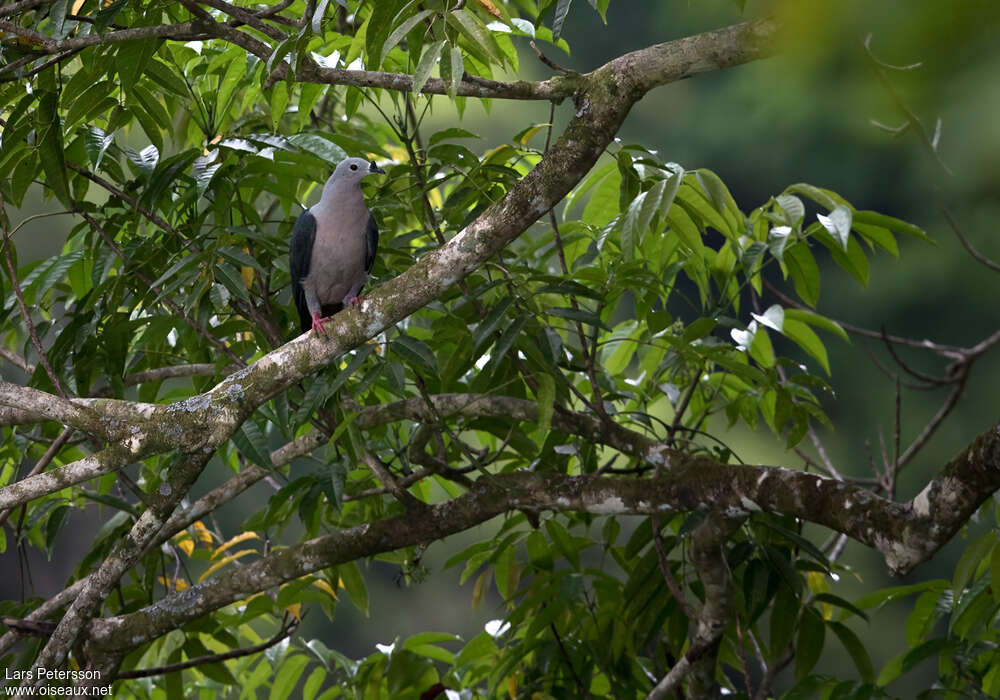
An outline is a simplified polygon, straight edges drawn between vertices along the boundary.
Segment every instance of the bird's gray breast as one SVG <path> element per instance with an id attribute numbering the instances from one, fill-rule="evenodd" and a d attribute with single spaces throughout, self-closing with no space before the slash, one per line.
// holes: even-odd
<path id="1" fill-rule="evenodd" d="M 304 282 L 304 286 L 312 286 L 321 305 L 341 302 L 361 287 L 367 279 L 364 262 L 365 258 L 365 234 L 369 213 L 359 190 L 356 198 L 345 198 L 335 207 L 325 207 L 318 205 L 311 210 L 316 220 L 317 227 L 308 276 Z"/>

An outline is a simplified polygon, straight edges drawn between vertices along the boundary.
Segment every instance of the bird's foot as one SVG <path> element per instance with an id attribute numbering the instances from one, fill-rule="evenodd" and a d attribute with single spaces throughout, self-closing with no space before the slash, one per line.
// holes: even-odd
<path id="1" fill-rule="evenodd" d="M 353 296 L 346 299 L 347 304 L 355 306 L 356 308 L 360 309 L 361 301 L 363 300 L 363 296 L 359 295 L 357 296 Z"/>
<path id="2" fill-rule="evenodd" d="M 326 319 L 320 317 L 320 314 L 317 312 L 313 312 L 312 317 L 312 330 L 317 332 L 322 335 L 326 336 L 325 330 L 323 324 Z"/>

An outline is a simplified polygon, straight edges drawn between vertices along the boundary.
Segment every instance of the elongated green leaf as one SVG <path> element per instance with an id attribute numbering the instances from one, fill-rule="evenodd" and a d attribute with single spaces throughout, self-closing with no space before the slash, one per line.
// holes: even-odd
<path id="1" fill-rule="evenodd" d="M 396 19 L 403 5 L 403 0 L 381 0 L 371 4 L 371 13 L 366 25 L 364 34 L 365 64 L 369 69 L 378 69 L 376 62 L 382 54 L 382 48 L 383 44 L 395 25 Z"/>
<path id="2" fill-rule="evenodd" d="M 871 660 L 866 648 L 854 632 L 842 623 L 831 620 L 828 625 L 834 632 L 851 657 L 862 679 L 868 683 L 874 682 L 875 676 Z"/>
<path id="3" fill-rule="evenodd" d="M 688 214 L 682 208 L 672 207 L 666 217 L 672 231 L 692 253 L 696 258 L 702 258 L 705 253 L 700 231 Z"/>
<path id="4" fill-rule="evenodd" d="M 426 374 L 434 375 L 438 373 L 436 357 L 428 345 L 422 341 L 407 334 L 401 334 L 390 343 L 390 350 L 401 358 L 405 363 Z"/>
<path id="5" fill-rule="evenodd" d="M 820 289 L 820 279 L 818 266 L 808 246 L 804 243 L 797 243 L 786 249 L 784 260 L 788 272 L 792 279 L 796 292 L 803 301 L 810 306 L 815 307 L 818 301 Z"/>
<path id="6" fill-rule="evenodd" d="M 472 54 L 487 64 L 493 61 L 503 63 L 505 58 L 492 36 L 481 24 L 476 16 L 464 8 L 449 12 L 446 16 L 449 24 L 457 28 L 467 43 Z"/>
<path id="7" fill-rule="evenodd" d="M 311 26 L 313 33 L 318 36 L 322 36 L 322 23 L 330 0 L 319 0 L 316 5 L 316 8 L 311 19 Z"/>
<path id="8" fill-rule="evenodd" d="M 453 100 L 455 98 L 464 73 L 464 64 L 461 50 L 456 46 L 452 46 L 450 52 L 450 79 L 448 89 L 448 94 Z"/>
<path id="9" fill-rule="evenodd" d="M 287 700 L 299 682 L 308 662 L 308 657 L 300 653 L 294 653 L 284 658 L 279 666 L 269 694 L 269 700 Z"/>
<path id="10" fill-rule="evenodd" d="M 555 400 L 555 383 L 554 379 L 550 374 L 544 373 L 536 374 L 539 385 L 537 390 L 538 416 L 538 420 L 539 432 L 543 437 L 547 435 L 551 427 L 551 422 L 554 410 Z"/>
<path id="11" fill-rule="evenodd" d="M 348 593 L 358 610 L 367 616 L 369 610 L 368 606 L 369 602 L 368 592 L 364 579 L 356 562 L 349 562 L 337 566 L 337 572 L 340 582 Z"/>
<path id="12" fill-rule="evenodd" d="M 851 210 L 844 206 L 840 205 L 833 209 L 828 216 L 817 213 L 817 218 L 823 226 L 841 245 L 845 251 L 847 250 L 852 221 Z"/>
<path id="13" fill-rule="evenodd" d="M 808 674 L 818 661 L 822 653 L 825 639 L 825 624 L 821 616 L 813 608 L 807 608 L 802 615 L 798 632 L 795 654 L 795 680 L 800 680 Z"/>
<path id="14" fill-rule="evenodd" d="M 573 0 L 558 0 L 553 18 L 552 29 L 553 40 L 558 40 L 561 34 L 566 17 Z"/>
<path id="15" fill-rule="evenodd" d="M 37 140 L 37 151 L 47 183 L 57 198 L 68 208 L 72 207 L 65 165 L 63 149 L 62 127 L 58 112 L 59 98 L 58 93 L 46 91 L 40 94 L 35 117 Z"/>
<path id="16" fill-rule="evenodd" d="M 791 319 L 785 318 L 783 333 L 819 362 L 829 376 L 830 368 L 826 349 L 821 340 L 805 323 Z"/>
<path id="17" fill-rule="evenodd" d="M 266 439 L 258 427 L 252 420 L 248 420 L 233 434 L 232 440 L 246 457 L 255 464 L 269 470 L 273 468 Z"/>
<path id="18" fill-rule="evenodd" d="M 423 10 L 410 17 L 394 28 L 385 40 L 381 50 L 379 61 L 379 65 L 383 64 L 389 52 L 419 23 L 423 22 L 426 18 L 435 13 L 433 10 Z"/>
<path id="19" fill-rule="evenodd" d="M 855 222 L 864 223 L 883 227 L 897 233 L 913 236 L 930 243 L 935 242 L 926 233 L 924 230 L 912 224 L 893 217 L 876 212 L 864 210 L 859 211 L 854 211 L 853 218 Z"/>
<path id="20" fill-rule="evenodd" d="M 415 71 L 413 77 L 412 92 L 419 93 L 425 84 L 438 60 L 446 41 L 439 41 L 426 46 Z"/>
<path id="21" fill-rule="evenodd" d="M 786 319 L 796 320 L 810 325 L 818 327 L 833 333 L 845 341 L 850 343 L 850 338 L 846 332 L 838 323 L 819 314 L 805 309 L 785 309 L 785 315 Z"/>

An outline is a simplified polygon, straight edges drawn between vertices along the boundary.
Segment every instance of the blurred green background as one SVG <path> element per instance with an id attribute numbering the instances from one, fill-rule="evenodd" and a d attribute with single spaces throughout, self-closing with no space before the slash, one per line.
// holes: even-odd
<path id="1" fill-rule="evenodd" d="M 746 212 L 795 181 L 834 189 L 858 208 L 877 210 L 913 222 L 928 231 L 937 245 L 903 240 L 899 261 L 884 253 L 874 262 L 866 290 L 833 265 L 825 267 L 819 311 L 863 327 L 954 344 L 973 344 L 998 328 L 997 275 L 970 259 L 948 227 L 942 212 L 947 207 L 970 242 L 985 255 L 1000 259 L 1000 75 L 1000 4 L 994 0 L 962 0 L 950 2 L 780 0 L 748 3 L 742 15 L 734 0 L 611 1 L 606 26 L 583 0 L 573 4 L 564 31 L 573 55 L 545 45 L 545 53 L 560 65 L 583 72 L 625 52 L 767 14 L 785 18 L 787 45 L 775 58 L 659 88 L 637 104 L 619 135 L 623 142 L 637 142 L 690 169 L 704 167 L 718 172 Z M 340 605 L 332 627 L 316 610 L 299 632 L 304 637 L 322 636 L 328 645 L 354 657 L 370 653 L 374 644 L 427 629 L 472 636 L 503 612 L 495 597 L 472 609 L 471 581 L 458 592 L 459 569 L 439 570 L 450 553 L 477 539 L 468 533 L 425 553 L 426 579 L 407 588 L 392 565 L 377 563 L 370 567 L 371 618 L 367 620 L 349 605 Z M 875 366 L 869 352 L 891 371 L 899 371 L 879 342 L 858 338 L 850 345 L 831 340 L 829 346 L 835 394 L 824 405 L 837 430 L 819 432 L 840 471 L 857 476 L 871 475 L 870 460 L 880 461 L 880 435 L 891 445 L 895 410 L 894 381 Z M 908 498 L 951 456 L 998 419 L 994 400 L 1000 383 L 1000 360 L 987 357 L 976 366 L 962 404 L 904 474 L 898 496 Z M 485 151 L 509 139 L 529 123 L 548 121 L 547 104 L 494 101 L 489 113 L 470 101 L 463 126 L 483 137 L 474 148 Z M 897 127 L 906 119 L 886 87 L 879 81 L 863 46 L 869 34 L 871 50 L 886 63 L 921 67 L 887 73 L 893 90 L 933 137 L 940 119 L 938 160 L 928 153 L 914 129 L 896 135 L 872 123 Z M 859 629 L 878 667 L 903 648 L 904 605 L 880 612 L 868 629 Z M 880 558 L 859 545 L 849 544 L 842 561 L 855 568 L 858 578 L 845 577 L 836 592 L 849 598 L 891 583 Z M 39 219 L 24 226 L 16 237 L 21 262 L 58 251 L 70 224 L 67 217 Z M 799 467 L 802 462 L 771 437 L 740 432 L 724 436 L 745 461 Z M 904 448 L 941 404 L 945 392 L 903 390 L 901 431 Z M 59 550 L 72 551 L 77 545 L 67 537 L 57 546 L 53 562 L 31 561 L 34 591 L 45 596 L 60 589 L 68 572 L 59 570 Z M 272 493 L 263 482 L 225 511 L 219 521 L 229 534 Z M 914 579 L 949 578 L 963 543 L 958 540 L 910 576 Z M 521 78 L 538 79 L 552 75 L 527 46 L 521 44 Z M 440 128 L 458 118 L 446 100 L 438 98 L 427 128 Z M 838 645 L 832 643 L 819 671 L 851 673 Z M 900 354 L 920 370 L 941 373 L 942 361 L 905 349 Z M 0 559 L 5 572 L 4 593 L 18 595 L 12 550 Z M 40 200 L 36 189 L 13 222 L 57 206 Z M 205 476 L 196 496 L 225 478 L 221 467 Z M 95 519 L 74 529 L 82 542 L 100 526 Z M 568 102 L 557 109 L 557 130 L 573 108 Z M 890 687 L 896 694 L 908 692 L 901 682 Z"/>

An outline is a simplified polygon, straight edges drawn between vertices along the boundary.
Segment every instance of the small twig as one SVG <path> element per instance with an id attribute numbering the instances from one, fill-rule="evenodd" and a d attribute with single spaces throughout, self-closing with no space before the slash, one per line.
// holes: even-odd
<path id="1" fill-rule="evenodd" d="M 26 305 L 24 299 L 13 261 L 12 248 L 13 243 L 9 235 L 5 218 L 0 214 L 0 224 L 3 234 L 5 259 L 12 286 L 27 329 L 30 337 L 45 371 L 57 391 L 62 398 L 67 399 L 68 395 L 51 365 Z M 0 211 L 5 207 L 5 203 L 0 193 Z"/>
<path id="2" fill-rule="evenodd" d="M 274 637 L 260 644 L 227 652 L 198 657 L 187 661 L 156 667 L 118 672 L 116 679 L 134 679 L 166 674 L 179 671 L 198 666 L 215 663 L 259 653 L 277 644 L 289 636 L 299 624 L 299 619 L 293 617 L 289 620 L 289 616 L 286 612 L 282 627 Z"/>
<path id="3" fill-rule="evenodd" d="M 361 456 L 363 462 L 370 468 L 377 478 L 407 510 L 416 510 L 426 508 L 425 504 L 405 490 L 394 477 L 379 457 L 366 448 Z"/>
<path id="4" fill-rule="evenodd" d="M 858 326 L 836 319 L 831 319 L 849 333 L 882 340 L 887 340 L 893 344 L 924 349 L 952 359 L 964 359 L 966 349 L 958 346 L 940 344 L 926 339 L 922 340 L 891 335 Z M 765 279 L 763 285 L 787 307 L 809 310 L 806 306 L 787 296 Z"/>
<path id="5" fill-rule="evenodd" d="M 35 366 L 29 363 L 22 357 L 5 348 L 0 347 L 0 357 L 2 357 L 12 364 L 13 364 L 27 374 L 33 374 L 35 370 Z"/>
<path id="6" fill-rule="evenodd" d="M 897 472 L 900 472 L 924 445 L 954 408 L 963 392 L 967 378 L 967 372 L 963 371 L 959 380 L 945 402 L 917 436 L 900 456 L 897 461 Z"/>
<path id="7" fill-rule="evenodd" d="M 538 58 L 541 62 L 550 68 L 558 72 L 566 74 L 573 73 L 574 71 L 561 67 L 545 55 L 536 44 L 533 40 L 529 42 L 532 49 L 535 51 Z"/>
<path id="8" fill-rule="evenodd" d="M 963 234 L 953 218 L 950 212 L 946 207 L 942 207 L 942 212 L 953 232 L 966 250 L 974 259 L 995 272 L 1000 272 L 1000 264 L 980 253 L 968 240 Z"/>
<path id="9" fill-rule="evenodd" d="M 691 401 L 699 383 L 704 369 L 705 360 L 702 360 L 697 369 L 684 395 L 676 408 L 673 420 L 668 431 L 666 442 L 669 445 L 673 445 L 676 432 L 681 429 L 683 417 Z"/>
<path id="10" fill-rule="evenodd" d="M 672 574 L 660 530 L 661 526 L 659 516 L 654 514 L 650 516 L 653 532 L 653 540 L 657 554 L 660 571 L 672 595 L 689 621 L 694 621 L 697 615 L 685 599 L 683 593 Z"/>
<path id="11" fill-rule="evenodd" d="M 1 616 L 0 621 L 11 630 L 15 630 L 20 633 L 41 637 L 47 637 L 51 635 L 57 624 L 56 622 L 42 621 L 35 621 L 5 616 Z"/>
<path id="12" fill-rule="evenodd" d="M 560 653 L 574 680 L 583 698 L 590 698 L 591 696 L 588 687 L 585 685 L 575 669 L 572 662 L 572 658 L 566 649 L 554 623 L 550 623 L 549 626 L 556 640 Z"/>

